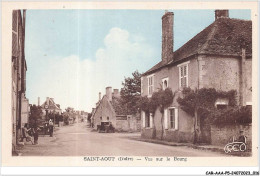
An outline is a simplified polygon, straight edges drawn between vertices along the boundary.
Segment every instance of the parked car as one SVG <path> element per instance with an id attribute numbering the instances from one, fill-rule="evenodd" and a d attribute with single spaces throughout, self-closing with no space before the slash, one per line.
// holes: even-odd
<path id="1" fill-rule="evenodd" d="M 99 125 L 97 125 L 97 129 L 99 133 L 101 132 L 110 133 L 114 133 L 115 132 L 115 128 L 113 126 L 111 122 L 101 122 L 101 124 Z"/>

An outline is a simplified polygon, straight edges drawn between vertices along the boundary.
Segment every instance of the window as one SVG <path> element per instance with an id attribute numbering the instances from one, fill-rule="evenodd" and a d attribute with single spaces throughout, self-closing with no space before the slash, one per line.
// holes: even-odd
<path id="1" fill-rule="evenodd" d="M 109 117 L 107 117 L 108 122 L 109 121 Z"/>
<path id="2" fill-rule="evenodd" d="M 180 69 L 180 86 L 183 87 L 187 87 L 187 65 L 183 65 L 185 66 L 182 66 L 178 69 Z"/>
<path id="3" fill-rule="evenodd" d="M 102 120 L 102 116 L 101 115 L 100 120 Z"/>
<path id="4" fill-rule="evenodd" d="M 163 80 L 162 78 L 162 87 L 164 91 L 168 86 L 168 78 L 164 78 Z"/>
<path id="5" fill-rule="evenodd" d="M 188 87 L 188 65 L 189 61 L 184 63 L 183 63 L 177 66 L 178 68 L 179 66 L 179 85 L 181 88 L 186 87 Z"/>
<path id="6" fill-rule="evenodd" d="M 154 90 L 154 75 L 151 75 L 147 77 L 148 79 L 148 96 L 151 96 Z"/>
<path id="7" fill-rule="evenodd" d="M 229 100 L 226 98 L 217 98 L 216 102 L 215 103 L 215 107 L 218 109 L 222 109 L 222 110 L 227 108 L 228 104 L 229 104 Z"/>
<path id="8" fill-rule="evenodd" d="M 150 127 L 150 114 L 149 113 L 145 113 L 145 127 Z"/>
<path id="9" fill-rule="evenodd" d="M 178 128 L 178 109 L 176 108 L 170 108 L 169 111 L 169 128 L 172 129 L 177 130 Z"/>

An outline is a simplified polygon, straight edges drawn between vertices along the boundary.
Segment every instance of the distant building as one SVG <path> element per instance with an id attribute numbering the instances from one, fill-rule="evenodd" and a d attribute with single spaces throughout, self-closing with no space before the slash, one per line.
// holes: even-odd
<path id="1" fill-rule="evenodd" d="M 101 124 L 101 122 L 112 122 L 112 125 L 115 127 L 116 131 L 136 131 L 140 130 L 140 119 L 132 115 L 127 114 L 126 111 L 126 107 L 123 106 L 120 102 L 120 94 L 118 90 L 119 89 L 114 89 L 114 92 L 112 92 L 112 88 L 107 86 L 106 91 L 106 95 L 104 95 L 101 100 L 101 94 L 99 94 L 99 100 L 96 104 L 96 108 L 93 108 L 92 113 L 91 121 L 93 125 L 94 129 L 97 129 L 97 126 Z"/>
<path id="2" fill-rule="evenodd" d="M 41 105 L 43 113 L 44 118 L 45 117 L 47 117 L 49 113 L 53 113 L 61 115 L 62 110 L 61 109 L 59 104 L 57 104 L 54 102 L 54 98 L 52 98 L 46 97 L 46 101 Z M 38 106 L 40 103 L 40 98 L 38 98 Z"/>
<path id="3" fill-rule="evenodd" d="M 26 72 L 27 70 L 24 50 L 25 36 L 25 22 L 26 12 L 24 9 L 23 11 L 19 10 L 13 10 L 12 15 L 12 59 L 11 57 L 12 63 L 12 84 L 11 82 L 12 88 L 12 106 L 11 104 L 12 112 L 12 151 L 15 151 L 16 145 L 18 142 L 20 138 L 21 131 L 22 125 L 22 113 L 23 103 L 26 98 L 25 94 L 26 88 Z"/>

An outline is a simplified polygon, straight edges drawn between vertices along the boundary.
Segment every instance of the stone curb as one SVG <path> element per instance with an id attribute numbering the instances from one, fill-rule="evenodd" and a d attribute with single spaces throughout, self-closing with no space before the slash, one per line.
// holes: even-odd
<path id="1" fill-rule="evenodd" d="M 190 148 L 201 150 L 206 150 L 214 152 L 218 152 L 224 154 L 225 154 L 224 150 L 225 149 L 220 147 L 214 146 L 216 147 L 212 146 L 208 147 L 206 146 L 198 145 L 187 143 L 176 143 L 165 141 L 156 140 L 152 139 L 147 139 L 131 137 L 132 140 L 136 140 L 139 141 L 152 143 L 165 145 L 172 146 L 186 146 Z M 251 156 L 251 152 L 235 153 L 233 152 L 226 155 L 239 156 Z"/>

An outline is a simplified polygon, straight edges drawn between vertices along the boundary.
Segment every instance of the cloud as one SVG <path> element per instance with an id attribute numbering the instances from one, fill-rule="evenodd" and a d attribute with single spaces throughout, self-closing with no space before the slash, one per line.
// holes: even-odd
<path id="1" fill-rule="evenodd" d="M 63 109 L 69 106 L 76 108 L 74 109 L 91 111 L 98 99 L 98 92 L 102 92 L 103 96 L 105 92 L 105 87 L 110 86 L 118 89 L 122 88 L 121 84 L 125 77 L 129 77 L 134 70 L 144 71 L 151 65 L 150 62 L 154 54 L 154 50 L 150 45 L 146 43 L 144 38 L 141 36 L 131 34 L 126 30 L 118 28 L 112 28 L 104 39 L 104 47 L 99 48 L 97 51 L 94 59 L 87 58 L 83 59 L 76 55 L 67 56 L 62 58 L 58 57 L 52 57 L 48 56 L 43 59 L 45 60 L 40 62 L 32 61 L 34 66 L 30 72 L 30 77 L 33 82 L 31 80 L 28 90 L 30 97 L 30 102 L 36 103 L 38 95 L 42 98 L 41 102 L 42 104 L 46 97 L 53 97 L 56 103 L 60 104 Z"/>

